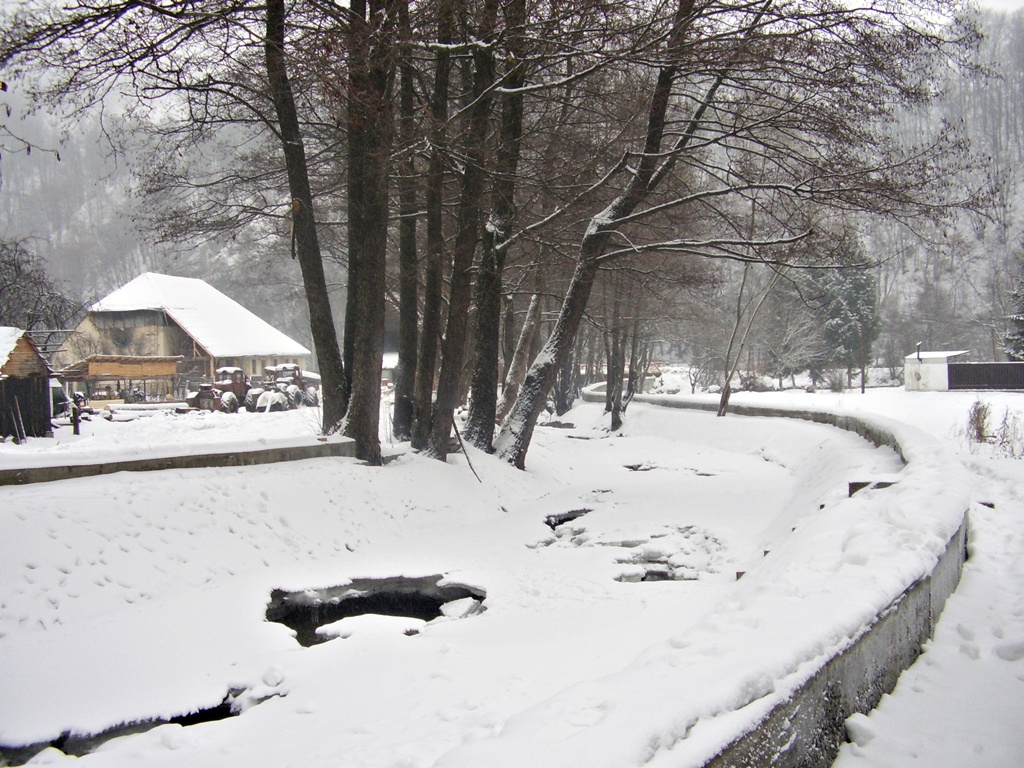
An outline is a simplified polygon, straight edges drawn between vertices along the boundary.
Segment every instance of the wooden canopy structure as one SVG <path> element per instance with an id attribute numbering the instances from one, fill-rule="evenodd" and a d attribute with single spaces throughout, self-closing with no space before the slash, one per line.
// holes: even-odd
<path id="1" fill-rule="evenodd" d="M 178 366 L 184 360 L 184 356 L 140 356 L 118 355 L 92 355 L 63 369 L 59 376 L 67 382 L 83 382 L 90 393 L 103 382 L 136 384 L 155 381 L 163 381 L 173 385 L 178 375 Z"/>
<path id="2" fill-rule="evenodd" d="M 67 367 L 61 373 L 62 378 L 71 381 L 126 379 L 130 380 L 173 379 L 178 373 L 177 368 L 179 363 L 184 360 L 184 356 L 137 356 L 94 355 Z"/>

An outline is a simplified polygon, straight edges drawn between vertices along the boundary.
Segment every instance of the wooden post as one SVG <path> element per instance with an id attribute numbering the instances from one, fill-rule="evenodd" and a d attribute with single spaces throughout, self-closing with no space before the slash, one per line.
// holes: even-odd
<path id="1" fill-rule="evenodd" d="M 8 408 L 9 417 L 11 424 L 12 436 L 13 440 L 16 445 L 20 445 L 21 443 L 18 432 L 15 418 L 13 408 Z"/>
<path id="2" fill-rule="evenodd" d="M 17 396 L 14 396 L 15 414 L 16 419 L 15 422 L 15 428 L 20 438 L 20 442 L 25 442 L 27 438 L 22 417 L 19 400 Z"/>

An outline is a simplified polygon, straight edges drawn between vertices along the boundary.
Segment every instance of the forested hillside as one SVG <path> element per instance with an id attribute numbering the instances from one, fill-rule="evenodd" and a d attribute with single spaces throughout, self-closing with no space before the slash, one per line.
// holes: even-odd
<path id="1" fill-rule="evenodd" d="M 1011 14 L 986 13 L 982 17 L 983 39 L 978 60 L 985 69 L 972 77 L 948 77 L 942 101 L 930 115 L 908 115 L 896 128 L 913 139 L 924 121 L 944 120 L 962 127 L 981 163 L 973 182 L 985 184 L 986 204 L 979 212 L 961 213 L 948 224 L 914 231 L 905 228 L 865 225 L 871 249 L 883 261 L 878 280 L 884 333 L 877 352 L 889 359 L 912 352 L 917 341 L 932 349 L 970 349 L 974 360 L 1005 360 L 1000 340 L 1007 329 L 1006 316 L 1014 311 L 1008 299 L 1022 273 L 1024 246 L 1024 13 Z"/>

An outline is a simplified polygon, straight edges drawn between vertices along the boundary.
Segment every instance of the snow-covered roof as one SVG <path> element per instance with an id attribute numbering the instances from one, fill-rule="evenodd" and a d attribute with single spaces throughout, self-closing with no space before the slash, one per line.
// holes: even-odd
<path id="1" fill-rule="evenodd" d="M 0 369 L 6 364 L 19 339 L 24 335 L 25 331 L 21 329 L 7 326 L 0 326 Z"/>
<path id="2" fill-rule="evenodd" d="M 151 272 L 142 274 L 90 307 L 89 312 L 125 312 L 145 310 L 162 310 L 213 357 L 266 356 L 309 356 L 310 351 L 201 279 L 170 276 Z"/>
<path id="3" fill-rule="evenodd" d="M 906 360 L 916 359 L 934 361 L 947 360 L 951 358 L 967 354 L 971 351 L 969 350 L 959 350 L 955 351 L 925 351 L 915 352 L 906 356 Z"/>

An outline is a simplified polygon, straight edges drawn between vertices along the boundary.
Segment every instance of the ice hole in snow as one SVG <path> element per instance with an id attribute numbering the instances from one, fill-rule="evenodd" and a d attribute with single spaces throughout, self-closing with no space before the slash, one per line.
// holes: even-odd
<path id="1" fill-rule="evenodd" d="M 246 692 L 242 690 L 231 690 L 221 703 L 215 706 L 168 718 L 156 718 L 123 723 L 93 734 L 65 732 L 55 739 L 49 741 L 17 746 L 0 745 L 0 766 L 17 766 L 25 764 L 42 752 L 52 748 L 58 750 L 65 755 L 79 757 L 92 753 L 106 742 L 116 738 L 142 733 L 162 725 L 175 724 L 184 727 L 221 720 L 238 715 L 242 710 L 240 697 Z M 253 700 L 252 704 L 259 704 L 261 700 Z"/>
<path id="2" fill-rule="evenodd" d="M 545 523 L 553 530 L 565 523 L 576 519 L 594 510 L 590 508 L 578 508 L 580 509 L 570 510 L 565 512 L 548 515 L 545 519 Z"/>
<path id="3" fill-rule="evenodd" d="M 442 584 L 442 574 L 420 577 L 389 577 L 374 579 L 357 579 L 340 586 L 291 592 L 278 589 L 273 590 L 266 613 L 267 620 L 280 623 L 295 631 L 297 641 L 306 648 L 344 635 L 338 632 L 320 633 L 319 628 L 346 618 L 371 614 L 419 619 L 426 622 L 440 617 L 461 618 L 482 612 L 486 594 L 483 590 L 459 584 Z M 407 630 L 405 634 L 417 634 L 416 630 Z"/>

